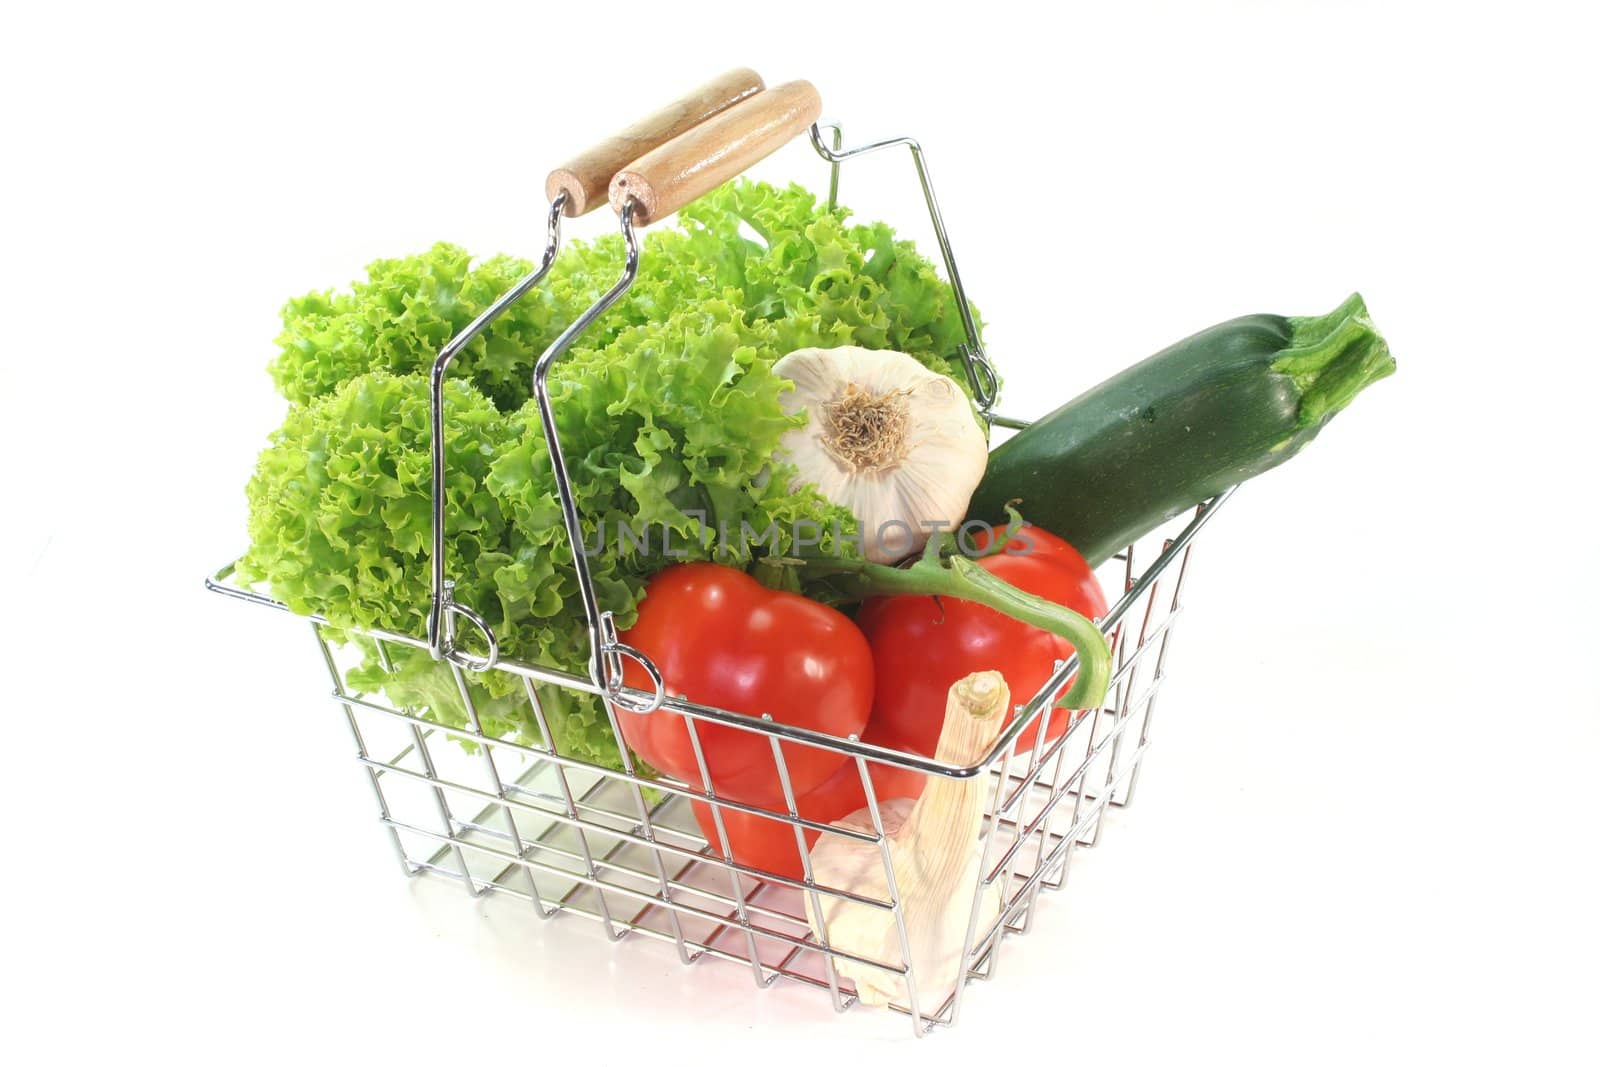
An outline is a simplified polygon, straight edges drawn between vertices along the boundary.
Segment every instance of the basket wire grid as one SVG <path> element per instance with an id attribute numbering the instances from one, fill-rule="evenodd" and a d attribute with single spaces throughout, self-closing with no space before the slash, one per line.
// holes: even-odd
<path id="1" fill-rule="evenodd" d="M 968 982 L 994 976 L 998 946 L 1007 935 L 1029 932 L 1039 894 L 1065 885 L 1075 850 L 1099 843 L 1107 809 L 1131 803 L 1146 750 L 1194 540 L 1232 489 L 1199 506 L 1182 528 L 1155 535 L 1113 557 L 1123 595 L 1098 624 L 1113 649 L 1113 670 L 1105 706 L 1075 713 L 1053 708 L 1077 661 L 1062 661 L 978 763 L 963 767 L 668 697 L 657 676 L 655 694 L 621 687 L 619 654 L 637 655 L 619 644 L 608 618 L 593 615 L 590 677 L 500 658 L 493 637 L 469 608 L 452 603 L 437 544 L 444 494 L 435 493 L 434 605 L 426 638 L 379 630 L 362 631 L 387 674 L 393 648 L 431 651 L 454 679 L 466 726 L 445 726 L 425 708 L 400 706 L 374 684 L 357 691 L 346 679 L 349 652 L 324 618 L 311 617 L 310 628 L 403 872 L 457 880 L 471 894 L 519 897 L 546 919 L 569 913 L 599 922 L 613 941 L 635 934 L 672 943 L 685 965 L 711 957 L 748 967 L 758 987 L 783 979 L 825 990 L 839 1012 L 857 1002 L 856 990 L 838 971 L 840 961 L 892 975 L 901 992 L 889 1007 L 910 1017 L 917 1035 L 955 1023 Z M 958 980 L 948 989 L 919 988 L 869 765 L 875 763 L 946 778 L 981 778 L 987 789 L 980 863 Z M 601 697 L 611 718 L 644 710 L 683 717 L 700 769 L 698 783 L 652 778 L 639 774 L 617 732 L 623 768 L 600 767 L 553 747 L 545 704 L 552 687 Z M 799 816 L 784 749 L 795 744 L 830 750 L 856 763 L 873 829 L 864 831 L 816 822 Z M 701 723 L 766 735 L 785 799 L 782 809 L 747 804 L 718 795 L 699 744 Z M 826 898 L 892 914 L 899 935 L 899 958 L 870 960 L 832 946 L 807 923 L 806 898 L 819 915 Z M 807 831 L 864 841 L 880 851 L 888 887 L 886 899 L 872 898 L 814 877 L 804 844 Z M 792 829 L 805 871 L 800 880 L 733 863 L 723 818 L 730 811 L 774 821 Z M 532 746 L 485 732 L 469 678 L 482 670 L 513 675 L 543 742 Z M 837 123 L 812 125 L 811 144 L 832 166 L 829 201 L 836 199 L 840 161 L 893 145 L 909 146 L 959 307 L 967 308 L 920 146 L 904 137 L 842 151 Z M 442 456 L 439 393 L 448 359 L 542 276 L 556 252 L 557 198 L 545 262 L 447 347 L 435 369 L 435 457 Z M 991 413 L 995 381 L 968 315 L 969 343 L 962 352 L 980 409 L 992 424 L 1019 429 L 1027 423 Z M 231 581 L 231 564 L 207 580 L 208 589 L 248 602 L 288 610 L 269 596 Z M 485 631 L 492 652 L 477 658 L 455 648 L 453 622 L 458 614 Z M 544 367 L 608 305 L 604 297 L 539 361 Z M 994 921 L 980 925 L 978 900 L 998 884 L 1003 902 Z M 709 804 L 716 833 L 708 841 L 692 819 L 691 800 Z M 621 217 L 630 248 L 629 275 L 638 262 L 627 210 Z M 1051 716 L 1072 715 L 1069 727 L 1050 736 Z M 1016 739 L 1036 720 L 1035 740 L 1019 749 Z M 578 518 L 562 488 L 570 531 Z M 564 477 L 558 444 L 552 462 Z"/>
<path id="2" fill-rule="evenodd" d="M 727 841 L 706 841 L 689 813 L 692 799 L 722 810 L 758 814 L 794 828 L 865 839 L 882 846 L 883 836 L 839 829 L 799 817 L 789 792 L 787 810 L 773 810 L 719 798 L 703 768 L 698 784 L 651 779 L 482 732 L 466 669 L 449 663 L 469 721 L 463 730 L 432 721 L 426 709 L 394 706 L 381 691 L 357 692 L 346 685 L 343 660 L 350 650 L 330 636 L 325 620 L 312 618 L 309 625 L 396 855 L 405 874 L 438 876 L 460 882 L 472 896 L 504 895 L 535 905 L 543 919 L 569 913 L 599 922 L 613 941 L 634 934 L 673 943 L 685 964 L 709 957 L 747 966 L 763 988 L 779 978 L 825 989 L 839 1011 L 856 1001 L 833 965 L 843 954 L 818 940 L 807 925 L 803 893 L 894 911 L 899 902 L 862 897 L 824 882 L 789 879 L 728 861 Z M 1005 895 L 998 917 L 968 936 L 966 980 L 993 978 L 998 944 L 1005 936 L 1029 932 L 1040 892 L 1063 888 L 1076 850 L 1099 844 L 1106 809 L 1131 804 L 1150 739 L 1157 694 L 1167 678 L 1167 659 L 1196 535 L 1223 500 L 1222 496 L 1198 508 L 1182 530 L 1113 557 L 1125 593 L 1100 623 L 1113 649 L 1114 668 L 1105 706 L 1081 713 L 1051 711 L 1064 671 L 1034 697 L 974 772 L 988 780 L 980 890 L 999 883 Z M 542 695 L 550 685 L 593 694 L 593 684 L 577 675 L 503 660 L 493 668 L 517 676 L 530 713 L 549 739 Z M 824 746 L 849 754 L 861 770 L 869 804 L 877 809 L 867 764 L 884 763 L 935 774 L 967 771 L 835 738 Z M 900 999 L 890 1008 L 912 1016 L 918 1033 L 956 1022 L 964 982 L 931 1005 Z M 365 631 L 388 670 L 390 647 L 427 648 L 420 638 L 386 631 Z M 673 701 L 664 710 L 684 716 L 694 738 L 698 722 L 730 723 L 726 713 Z M 216 593 L 285 610 L 269 598 L 229 582 L 226 568 L 207 582 Z M 1015 752 L 1013 740 L 1036 706 L 1041 723 L 1033 744 Z M 778 768 L 785 769 L 783 750 L 769 723 L 749 718 L 735 726 L 769 734 Z M 905 961 L 849 958 L 905 977 Z M 1064 735 L 1048 737 L 1051 714 L 1076 714 Z M 1160 552 L 1141 571 L 1139 550 Z"/>

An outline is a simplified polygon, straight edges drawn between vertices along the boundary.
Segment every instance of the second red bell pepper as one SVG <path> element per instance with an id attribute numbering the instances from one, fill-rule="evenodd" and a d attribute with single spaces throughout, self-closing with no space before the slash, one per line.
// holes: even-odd
<path id="1" fill-rule="evenodd" d="M 1063 636 L 970 600 L 945 597 L 903 595 L 869 600 L 857 615 L 857 622 L 868 637 L 873 651 L 876 690 L 873 713 L 865 739 L 876 744 L 932 757 L 942 724 L 943 700 L 951 684 L 978 670 L 1000 670 L 1017 702 L 1028 700 L 1048 681 L 1058 663 L 1073 655 L 1073 645 Z M 1035 526 L 1021 527 L 1000 551 L 976 560 L 977 567 L 1012 586 L 1093 620 L 1106 614 L 1108 605 L 1089 565 L 1070 544 Z M 1065 731 L 1072 718 L 1070 711 L 1052 711 L 1047 737 L 1053 739 Z M 1037 719 L 1018 737 L 1017 748 L 1025 752 L 1038 735 Z M 987 539 L 979 539 L 978 548 L 987 548 Z"/>

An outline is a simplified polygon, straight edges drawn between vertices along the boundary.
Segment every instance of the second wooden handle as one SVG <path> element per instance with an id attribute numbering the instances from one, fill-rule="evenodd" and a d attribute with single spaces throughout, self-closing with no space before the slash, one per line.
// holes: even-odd
<path id="1" fill-rule="evenodd" d="M 641 225 L 662 219 L 766 157 L 816 121 L 822 109 L 819 94 L 808 81 L 794 81 L 768 89 L 738 103 L 637 159 L 613 177 L 610 187 L 610 204 L 619 212 L 630 197 L 635 201 L 634 221 Z"/>
<path id="2" fill-rule="evenodd" d="M 723 74 L 617 134 L 601 142 L 552 171 L 546 180 L 546 194 L 552 202 L 561 191 L 568 197 L 564 212 L 569 217 L 581 216 L 605 201 L 609 181 L 618 169 L 652 149 L 691 129 L 708 118 L 760 92 L 765 84 L 756 72 L 747 68 L 739 68 Z"/>

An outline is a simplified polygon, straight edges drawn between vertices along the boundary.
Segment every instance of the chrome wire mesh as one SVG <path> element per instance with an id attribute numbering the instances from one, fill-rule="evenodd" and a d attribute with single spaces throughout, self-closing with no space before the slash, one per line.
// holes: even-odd
<path id="1" fill-rule="evenodd" d="M 777 723 L 671 702 L 659 714 L 684 714 L 699 756 L 699 726 L 709 719 L 769 734 L 785 803 L 777 811 L 720 798 L 700 756 L 700 782 L 673 782 L 595 765 L 544 743 L 531 745 L 486 734 L 464 669 L 444 661 L 437 669 L 452 672 L 466 726 L 445 725 L 426 708 L 398 706 L 376 684 L 357 691 L 346 679 L 354 656 L 321 619 L 309 623 L 387 834 L 405 873 L 455 880 L 472 896 L 499 895 L 523 900 L 543 917 L 582 916 L 598 922 L 612 940 L 640 936 L 672 943 L 685 964 L 711 958 L 747 968 L 758 987 L 784 980 L 819 988 L 841 1012 L 856 1002 L 854 987 L 834 966 L 845 958 L 897 976 L 903 995 L 891 1007 L 911 1017 L 918 1034 L 955 1022 L 967 982 L 994 977 L 1000 942 L 1031 930 L 1040 893 L 1064 887 L 1076 852 L 1101 842 L 1110 810 L 1130 804 L 1138 785 L 1195 536 L 1223 498 L 1204 504 L 1181 530 L 1131 547 L 1101 568 L 1101 583 L 1124 593 L 1101 624 L 1112 646 L 1114 671 L 1104 708 L 1078 712 L 1052 710 L 1049 702 L 1072 663 L 1064 664 L 1035 700 L 1041 725 L 1025 748 L 1000 743 L 977 768 L 986 788 L 981 886 L 1002 885 L 1003 903 L 995 921 L 968 929 L 965 981 L 948 990 L 921 989 L 903 958 L 869 960 L 844 953 L 815 936 L 806 922 L 805 897 L 845 899 L 892 916 L 905 936 L 901 903 L 892 899 L 868 898 L 816 878 L 807 862 L 803 879 L 792 879 L 731 862 L 723 820 L 731 813 L 770 819 L 791 829 L 800 843 L 806 830 L 853 837 L 888 852 L 881 833 L 836 828 L 799 817 L 783 754 L 793 736 Z M 544 739 L 553 737 L 544 710 L 551 686 L 593 693 L 589 679 L 505 661 L 493 669 L 516 674 L 529 715 Z M 879 810 L 866 765 L 882 761 L 927 774 L 964 774 L 909 757 L 864 753 L 859 744 L 808 740 L 856 760 L 874 817 Z M 416 636 L 368 632 L 386 672 L 395 648 L 426 648 Z M 282 607 L 219 576 L 207 584 L 220 593 L 259 604 Z M 715 832 L 704 836 L 692 816 L 691 801 L 710 804 Z M 1072 715 L 1066 731 L 1051 731 L 1050 719 Z"/>

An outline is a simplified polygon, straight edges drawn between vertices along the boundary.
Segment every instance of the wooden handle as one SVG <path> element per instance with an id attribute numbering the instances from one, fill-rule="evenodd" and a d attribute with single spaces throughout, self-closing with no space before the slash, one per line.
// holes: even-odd
<path id="1" fill-rule="evenodd" d="M 630 196 L 635 200 L 634 221 L 641 225 L 662 219 L 766 157 L 816 121 L 821 109 L 820 96 L 808 81 L 793 81 L 755 94 L 644 155 L 616 173 L 610 184 L 610 202 L 619 213 Z"/>
<path id="2" fill-rule="evenodd" d="M 609 182 L 620 168 L 725 110 L 761 92 L 765 85 L 759 74 L 747 67 L 728 71 L 617 134 L 597 144 L 549 173 L 544 190 L 551 201 L 564 190 L 569 198 L 563 212 L 568 217 L 582 216 L 605 201 Z"/>

